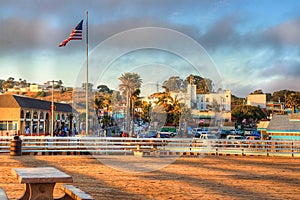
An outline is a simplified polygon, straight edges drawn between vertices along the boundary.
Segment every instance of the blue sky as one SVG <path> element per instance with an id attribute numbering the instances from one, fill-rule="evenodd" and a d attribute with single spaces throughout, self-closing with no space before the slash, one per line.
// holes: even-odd
<path id="1" fill-rule="evenodd" d="M 206 77 L 212 79 L 217 78 L 222 80 L 221 88 L 231 90 L 234 95 L 243 97 L 257 89 L 262 89 L 265 93 L 285 89 L 300 91 L 300 4 L 298 0 L 231 0 L 151 0 L 147 1 L 137 0 L 43 0 L 0 0 L 0 79 L 6 79 L 10 77 L 25 79 L 29 82 L 42 83 L 49 80 L 62 80 L 66 86 L 73 86 L 84 77 L 85 55 L 85 41 L 72 41 L 63 48 L 58 48 L 58 44 L 64 40 L 81 19 L 85 19 L 86 10 L 89 10 L 89 51 L 91 59 L 98 62 L 96 67 L 91 66 L 90 77 L 94 80 L 93 85 L 106 84 L 114 89 L 118 82 L 117 78 L 126 71 L 140 72 L 146 86 L 163 80 L 169 71 L 171 76 L 177 75 L 183 78 L 194 70 L 191 60 L 196 61 L 195 56 L 199 56 L 199 66 L 196 71 L 202 76 L 210 76 L 204 71 L 213 68 L 217 72 L 215 77 Z M 178 32 L 187 38 L 178 39 L 171 31 L 171 38 L 165 37 L 157 44 L 158 48 L 150 50 L 142 42 L 140 50 L 132 50 L 129 44 L 124 41 L 112 42 L 111 38 L 121 37 L 126 31 L 144 27 L 156 27 Z M 99 63 L 109 58 L 114 48 L 127 48 L 127 53 L 113 58 L 108 66 L 100 66 Z M 187 41 L 192 40 L 204 49 L 202 51 L 195 47 L 191 49 L 186 46 Z M 211 62 L 204 62 L 200 54 L 204 54 Z M 108 47 L 104 45 L 108 41 L 111 46 L 103 51 L 96 51 Z M 136 42 L 136 35 L 130 39 L 132 43 Z M 174 57 L 174 52 L 182 53 Z M 165 47 L 163 52 L 159 47 Z M 127 66 L 136 66 L 131 69 Z M 149 33 L 141 32 L 146 35 Z"/>

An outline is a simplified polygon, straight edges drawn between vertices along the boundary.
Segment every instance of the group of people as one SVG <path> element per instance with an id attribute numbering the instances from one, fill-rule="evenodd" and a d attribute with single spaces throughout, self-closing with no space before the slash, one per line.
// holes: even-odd
<path id="1" fill-rule="evenodd" d="M 60 137 L 73 136 L 77 134 L 76 128 L 74 128 L 73 132 L 72 130 L 68 130 L 70 129 L 66 126 L 63 127 L 59 128 L 58 128 L 54 130 L 54 135 Z"/>

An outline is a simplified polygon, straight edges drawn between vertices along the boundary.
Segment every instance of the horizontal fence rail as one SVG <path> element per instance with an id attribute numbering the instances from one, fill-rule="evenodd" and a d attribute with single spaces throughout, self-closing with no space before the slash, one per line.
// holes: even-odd
<path id="1" fill-rule="evenodd" d="M 154 156 L 166 156 L 197 155 L 244 155 L 242 156 L 251 155 L 280 156 L 285 156 L 300 157 L 300 141 L 265 140 L 202 140 L 190 138 L 130 138 L 126 137 L 122 138 L 118 137 L 57 137 L 32 136 L 28 137 L 19 137 L 22 141 L 22 154 L 43 155 L 57 155 L 61 154 L 68 155 L 81 155 L 85 154 L 106 155 L 131 155 Z M 12 137 L 2 136 L 0 139 L 0 153 L 9 153 Z"/>

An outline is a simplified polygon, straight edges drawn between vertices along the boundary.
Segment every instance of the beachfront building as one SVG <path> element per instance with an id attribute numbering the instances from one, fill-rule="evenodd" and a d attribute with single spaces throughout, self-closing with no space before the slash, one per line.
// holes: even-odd
<path id="1" fill-rule="evenodd" d="M 16 135 L 14 134 L 31 136 L 36 135 L 49 135 L 52 133 L 51 124 L 52 119 L 51 106 L 52 102 L 50 101 L 36 99 L 18 95 L 8 94 L 0 95 L 0 135 Z M 71 132 L 76 126 L 72 106 L 68 104 L 54 102 L 54 112 L 53 117 L 54 131 L 63 128 L 68 128 Z"/>
<path id="2" fill-rule="evenodd" d="M 296 114 L 292 115 L 273 115 L 266 130 L 266 132 L 271 139 L 274 140 L 300 140 L 300 114 L 296 115 Z"/>

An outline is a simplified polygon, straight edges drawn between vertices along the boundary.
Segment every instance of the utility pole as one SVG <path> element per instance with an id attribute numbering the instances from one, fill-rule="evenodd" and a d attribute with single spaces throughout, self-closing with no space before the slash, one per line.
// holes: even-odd
<path id="1" fill-rule="evenodd" d="M 51 108 L 51 135 L 53 138 L 54 134 L 54 80 L 52 80 L 52 93 Z"/>

